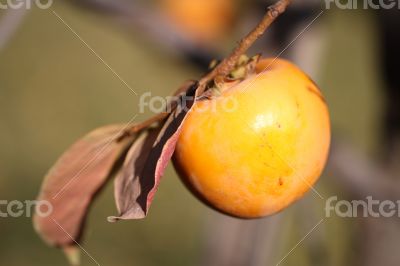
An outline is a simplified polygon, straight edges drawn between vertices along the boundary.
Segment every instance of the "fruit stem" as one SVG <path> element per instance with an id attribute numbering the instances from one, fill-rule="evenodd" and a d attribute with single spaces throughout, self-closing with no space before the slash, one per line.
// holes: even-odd
<path id="1" fill-rule="evenodd" d="M 276 19 L 280 15 L 285 12 L 286 8 L 291 4 L 292 0 L 280 0 L 269 7 L 267 12 L 261 21 L 247 36 L 243 38 L 229 56 L 219 63 L 215 68 L 202 78 L 199 81 L 196 95 L 202 95 L 205 91 L 209 83 L 219 76 L 225 77 L 233 70 L 241 55 L 245 54 L 246 52 L 260 36 L 262 36 L 266 30 Z M 169 112 L 165 112 L 158 114 L 139 124 L 134 125 L 123 133 L 119 139 L 120 140 L 127 136 L 138 133 L 155 123 L 166 119 L 170 113 L 174 111 L 175 108 L 171 108 Z M 186 82 L 175 94 L 182 92 L 185 87 Z"/>
<path id="2" fill-rule="evenodd" d="M 245 54 L 247 50 L 251 47 L 258 38 L 263 35 L 266 30 L 276 19 L 280 15 L 285 12 L 286 8 L 291 4 L 292 0 L 280 0 L 268 8 L 268 11 L 265 15 L 260 23 L 245 37 L 241 40 L 238 46 L 234 49 L 230 55 L 226 58 L 209 73 L 204 77 L 200 81 L 200 86 L 199 90 L 204 90 L 199 92 L 200 95 L 206 88 L 206 84 L 213 80 L 216 76 L 226 76 L 233 70 L 241 55 Z"/>

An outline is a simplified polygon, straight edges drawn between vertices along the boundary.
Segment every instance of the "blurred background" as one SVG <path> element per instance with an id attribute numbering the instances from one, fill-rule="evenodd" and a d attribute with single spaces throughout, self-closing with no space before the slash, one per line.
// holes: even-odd
<path id="1" fill-rule="evenodd" d="M 84 247 L 101 265 L 219 265 L 255 265 L 400 265 L 400 226 L 398 218 L 355 218 L 325 217 L 325 201 L 332 196 L 349 200 L 370 197 L 395 200 L 400 196 L 400 187 L 396 178 L 399 174 L 400 88 L 396 74 L 399 70 L 399 10 L 344 10 L 334 6 L 329 10 L 319 1 L 296 1 L 291 7 L 257 43 L 249 54 L 262 52 L 264 56 L 289 58 L 304 69 L 320 86 L 330 107 L 334 138 L 331 156 L 327 170 L 316 187 L 324 199 L 311 192 L 303 199 L 278 215 L 261 220 L 245 221 L 230 218 L 210 210 L 191 195 L 180 182 L 171 166 L 167 170 L 148 217 L 143 220 L 108 223 L 106 217 L 116 213 L 111 181 L 96 201 L 89 215 Z M 0 9 L 0 198 L 4 200 L 31 200 L 36 198 L 44 175 L 61 153 L 77 139 L 96 127 L 117 122 L 127 122 L 139 112 L 139 96 L 147 91 L 154 95 L 167 96 L 186 80 L 199 78 L 205 72 L 210 61 L 225 56 L 242 36 L 258 22 L 271 1 L 241 0 L 71 0 L 54 2 L 48 10 L 37 7 Z M 0 265 L 68 265 L 62 253 L 45 245 L 33 230 L 31 218 L 0 218 Z M 89 257 L 82 254 L 82 265 L 96 265 Z M 153 114 L 139 114 L 135 121 L 141 121 Z"/>

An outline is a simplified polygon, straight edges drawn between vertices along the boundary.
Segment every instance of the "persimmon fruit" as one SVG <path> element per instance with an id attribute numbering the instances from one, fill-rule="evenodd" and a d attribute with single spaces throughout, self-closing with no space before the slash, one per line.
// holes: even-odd
<path id="1" fill-rule="evenodd" d="M 306 74 L 293 64 L 282 59 L 262 59 L 255 65 L 254 72 L 238 82 L 223 84 L 222 89 L 217 96 L 196 102 L 182 126 L 182 131 L 177 144 L 173 159 L 174 165 L 182 180 L 197 197 L 210 206 L 231 216 L 245 218 L 257 218 L 273 214 L 280 211 L 297 200 L 315 184 L 322 172 L 326 162 L 330 143 L 330 120 L 326 102 L 318 87 Z M 236 103 L 232 109 L 227 108 L 226 101 L 230 96 Z"/>
<path id="2" fill-rule="evenodd" d="M 160 0 L 162 11 L 175 27 L 194 40 L 198 42 L 207 44 L 220 39 L 227 34 L 232 26 L 235 12 L 235 4 L 230 0 Z"/>

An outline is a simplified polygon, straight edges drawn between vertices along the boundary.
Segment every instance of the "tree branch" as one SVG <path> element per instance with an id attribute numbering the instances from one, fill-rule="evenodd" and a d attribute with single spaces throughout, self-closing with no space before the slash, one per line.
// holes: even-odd
<path id="1" fill-rule="evenodd" d="M 242 39 L 237 47 L 233 51 L 230 56 L 225 59 L 206 77 L 206 81 L 215 78 L 215 76 L 226 76 L 232 71 L 235 66 L 241 55 L 245 54 L 248 49 L 253 45 L 255 41 L 259 39 L 269 27 L 286 9 L 291 2 L 291 0 L 281 0 L 269 7 L 268 6 L 268 11 L 265 15 L 262 20 L 246 37 Z"/>
<path id="2" fill-rule="evenodd" d="M 216 53 L 209 47 L 201 46 L 189 38 L 174 27 L 172 23 L 160 13 L 155 10 L 143 4 L 136 1 L 116 0 L 111 1 L 97 0 L 75 0 L 71 2 L 78 6 L 97 11 L 116 17 L 121 24 L 125 25 L 127 29 L 134 29 L 138 30 L 155 43 L 162 44 L 163 48 L 167 49 L 171 52 L 178 52 L 190 55 L 198 54 L 205 55 L 212 55 Z"/>
<path id="3" fill-rule="evenodd" d="M 387 200 L 391 200 L 395 201 L 399 199 L 400 193 L 400 183 L 398 179 L 377 163 L 369 159 L 360 152 L 357 151 L 348 143 L 341 142 L 336 140 L 333 143 L 330 157 L 328 165 L 328 170 L 337 182 L 346 190 L 351 193 L 356 195 L 361 198 L 372 196 L 376 199 Z"/>
<path id="4" fill-rule="evenodd" d="M 196 95 L 201 95 L 207 88 L 208 83 L 218 76 L 224 76 L 230 73 L 233 69 L 242 54 L 244 54 L 261 35 L 263 35 L 267 28 L 275 21 L 277 17 L 285 11 L 287 7 L 291 2 L 291 0 L 279 0 L 277 3 L 269 7 L 267 13 L 259 24 L 244 38 L 241 41 L 238 45 L 229 56 L 225 59 L 208 74 L 200 79 L 197 90 Z M 166 118 L 170 114 L 167 112 L 161 113 L 149 119 L 138 125 L 135 125 L 129 129 L 120 137 L 122 138 L 126 135 L 134 134 L 141 130 L 142 130 L 151 125 Z M 171 108 L 170 112 L 174 111 L 174 108 Z"/>

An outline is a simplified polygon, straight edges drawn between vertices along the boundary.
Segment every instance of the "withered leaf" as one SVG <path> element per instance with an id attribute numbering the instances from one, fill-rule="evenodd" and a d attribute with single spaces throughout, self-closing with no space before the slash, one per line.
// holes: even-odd
<path id="1" fill-rule="evenodd" d="M 193 83 L 181 97 L 180 104 L 169 116 L 159 128 L 154 129 L 150 129 L 139 137 L 128 153 L 123 168 L 115 180 L 115 197 L 119 215 L 116 217 L 109 217 L 109 221 L 113 221 L 131 219 L 142 219 L 146 216 L 166 167 L 174 152 L 181 128 L 187 114 L 195 102 L 193 98 L 197 88 L 197 83 Z"/>
<path id="2" fill-rule="evenodd" d="M 135 217 L 143 216 L 143 209 L 136 202 L 140 195 L 142 190 L 142 185 L 145 181 L 141 174 L 146 164 L 153 146 L 162 127 L 158 127 L 143 132 L 131 147 L 127 155 L 122 169 L 115 179 L 115 198 L 118 210 L 121 214 L 126 210 L 123 216 L 137 216 Z M 109 220 L 113 221 L 118 218 L 110 217 Z"/>
<path id="3" fill-rule="evenodd" d="M 121 134 L 124 128 L 122 125 L 111 125 L 94 130 L 78 141 L 64 153 L 48 173 L 45 179 L 40 193 L 38 199 L 40 201 L 46 201 L 51 204 L 52 210 L 51 214 L 47 216 L 42 215 L 43 211 L 36 208 L 34 218 L 34 227 L 42 238 L 50 245 L 62 247 L 67 247 L 75 244 L 75 241 L 79 241 L 88 210 L 96 194 L 105 184 L 108 178 L 113 171 L 118 161 L 132 143 L 134 136 L 127 137 L 120 141 L 115 141 Z"/>

